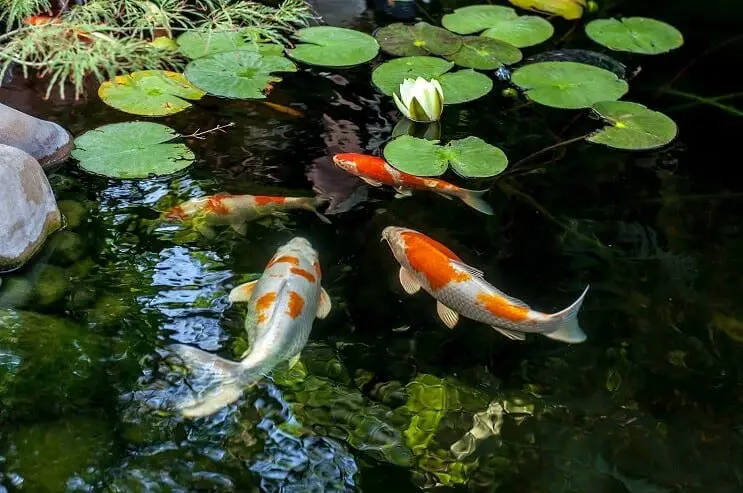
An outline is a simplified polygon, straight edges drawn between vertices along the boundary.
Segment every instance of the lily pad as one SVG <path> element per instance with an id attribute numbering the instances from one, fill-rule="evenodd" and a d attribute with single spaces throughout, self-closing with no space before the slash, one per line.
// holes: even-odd
<path id="1" fill-rule="evenodd" d="M 645 150 L 661 147 L 672 141 L 677 136 L 677 126 L 673 120 L 664 114 L 647 108 L 641 104 L 623 101 L 602 101 L 593 105 L 592 109 L 602 117 L 609 125 L 586 139 L 591 142 L 605 145 L 614 148 L 632 150 Z"/>
<path id="2" fill-rule="evenodd" d="M 136 71 L 127 75 L 118 76 L 112 81 L 103 82 L 99 88 L 98 95 L 108 105 L 125 112 L 138 115 L 149 116 L 163 116 L 177 113 L 192 106 L 186 99 L 197 100 L 203 97 L 205 93 L 194 86 L 180 73 L 158 70 Z"/>
<path id="3" fill-rule="evenodd" d="M 384 52 L 397 56 L 424 56 L 430 54 L 446 56 L 456 53 L 462 46 L 462 41 L 460 37 L 442 28 L 424 22 L 420 22 L 413 25 L 407 25 L 403 23 L 394 23 L 380 29 L 375 34 L 375 38 Z"/>
<path id="4" fill-rule="evenodd" d="M 612 72 L 590 65 L 573 62 L 541 62 L 524 66 L 514 71 L 511 78 L 512 82 L 526 92 L 527 98 L 544 105 L 559 108 L 572 109 L 587 108 L 600 101 L 616 100 L 623 96 L 629 90 L 626 82 L 620 79 Z"/>
<path id="5" fill-rule="evenodd" d="M 174 130 L 164 125 L 148 122 L 136 121 L 106 125 L 85 133 L 74 140 L 75 147 L 71 155 L 79 161 L 82 168 L 89 172 L 115 178 L 131 179 L 165 175 L 173 173 L 188 167 L 194 160 L 194 155 L 183 143 L 167 143 L 179 136 Z"/>
<path id="6" fill-rule="evenodd" d="M 586 25 L 585 30 L 588 37 L 599 44 L 616 51 L 624 51 L 648 55 L 664 53 L 682 46 L 684 41 L 681 33 L 674 27 L 668 24 L 654 19 L 641 17 L 629 17 L 621 19 L 597 19 L 590 22 Z"/>
<path id="7" fill-rule="evenodd" d="M 308 64 L 329 67 L 348 67 L 361 64 L 370 61 L 378 54 L 379 46 L 376 40 L 370 35 L 349 29 L 329 26 L 316 26 L 300 29 L 296 36 L 300 42 L 295 48 L 286 51 L 292 58 Z"/>
<path id="8" fill-rule="evenodd" d="M 500 40 L 510 44 L 518 48 L 523 48 L 539 44 L 551 38 L 554 33 L 554 28 L 550 22 L 541 17 L 527 15 L 509 19 L 504 19 L 498 22 L 484 31 L 481 35 L 487 37 Z"/>
<path id="9" fill-rule="evenodd" d="M 469 36 L 462 38 L 463 44 L 462 48 L 455 54 L 448 58 L 459 66 L 483 70 L 494 70 L 504 65 L 510 65 L 519 62 L 522 58 L 522 54 L 519 49 L 505 42 L 486 37 Z"/>
<path id="10" fill-rule="evenodd" d="M 402 135 L 391 142 L 384 148 L 384 156 L 387 161 L 396 168 L 404 172 L 419 176 L 438 176 L 444 173 L 449 165 L 460 175 L 466 177 L 490 177 L 499 174 L 506 168 L 508 161 L 502 150 L 476 137 L 468 137 L 464 139 L 452 141 L 443 146 L 439 145 L 437 140 L 430 140 L 420 139 L 406 135 Z"/>
<path id="11" fill-rule="evenodd" d="M 293 72 L 297 70 L 293 62 L 284 57 L 274 56 L 263 56 L 255 52 L 240 50 L 228 52 L 217 53 L 191 61 L 186 67 L 185 75 L 191 83 L 212 95 L 231 98 L 250 99 L 261 99 L 266 98 L 264 92 L 270 89 L 272 84 L 281 81 L 280 77 L 271 74 L 275 72 Z"/>
<path id="12" fill-rule="evenodd" d="M 495 26 L 500 22 L 517 18 L 519 16 L 514 9 L 509 7 L 493 5 L 474 5 L 455 9 L 453 13 L 443 16 L 442 21 L 442 25 L 449 30 L 459 34 L 473 34 Z"/>
<path id="13" fill-rule="evenodd" d="M 459 104 L 475 100 L 488 94 L 493 89 L 493 83 L 491 78 L 481 73 L 469 69 L 445 74 L 438 78 L 444 94 L 444 105 Z"/>
<path id="14" fill-rule="evenodd" d="M 176 41 L 182 54 L 188 58 L 195 59 L 216 53 L 239 50 L 255 51 L 263 55 L 281 56 L 283 53 L 283 47 L 277 44 L 269 43 L 261 43 L 250 41 L 243 32 L 234 30 L 232 31 L 187 31 L 178 37 Z"/>

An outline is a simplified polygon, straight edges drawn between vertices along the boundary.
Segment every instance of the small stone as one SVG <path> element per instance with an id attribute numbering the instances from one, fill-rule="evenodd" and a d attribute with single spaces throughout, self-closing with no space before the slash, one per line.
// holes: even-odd
<path id="1" fill-rule="evenodd" d="M 32 156 L 44 167 L 51 167 L 66 160 L 69 156 L 72 146 L 73 139 L 69 132 L 56 123 L 36 118 L 0 103 L 0 144 L 15 147 L 24 151 Z"/>

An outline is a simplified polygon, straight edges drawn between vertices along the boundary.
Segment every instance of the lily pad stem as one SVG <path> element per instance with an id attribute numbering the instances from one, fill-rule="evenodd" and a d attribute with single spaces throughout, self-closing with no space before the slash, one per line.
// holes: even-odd
<path id="1" fill-rule="evenodd" d="M 587 134 L 577 137 L 562 141 L 544 148 L 540 150 L 535 152 L 519 161 L 510 167 L 511 169 L 515 169 L 524 163 L 534 158 L 535 157 L 550 151 L 554 149 L 559 148 L 583 140 L 591 135 L 595 132 L 592 132 Z"/>
<path id="2" fill-rule="evenodd" d="M 202 131 L 198 130 L 191 134 L 181 136 L 184 138 L 193 138 L 203 140 L 205 135 L 219 131 L 224 133 L 224 129 L 234 126 L 234 122 L 231 122 L 225 125 L 219 125 L 216 127 L 208 130 Z"/>

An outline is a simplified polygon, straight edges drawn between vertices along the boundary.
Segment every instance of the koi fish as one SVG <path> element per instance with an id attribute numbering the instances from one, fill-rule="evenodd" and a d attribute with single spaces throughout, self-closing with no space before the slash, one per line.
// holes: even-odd
<path id="1" fill-rule="evenodd" d="M 422 288 L 437 300 L 437 313 L 447 327 L 452 328 L 458 323 L 460 315 L 489 325 L 511 340 L 525 340 L 525 333 L 538 333 L 555 340 L 570 343 L 579 343 L 585 341 L 586 335 L 579 326 L 577 316 L 586 295 L 588 287 L 572 305 L 556 313 L 548 314 L 533 310 L 521 300 L 508 296 L 486 281 L 482 272 L 466 264 L 450 249 L 429 237 L 411 229 L 389 226 L 382 231 L 382 239 L 387 241 L 396 259 L 400 264 L 399 280 L 406 293 L 414 294 Z"/>
<path id="2" fill-rule="evenodd" d="M 296 237 L 279 248 L 267 265 L 260 279 L 235 287 L 228 296 L 231 302 L 248 302 L 248 314 L 244 320 L 250 347 L 242 356 L 240 362 L 234 362 L 190 346 L 180 344 L 172 345 L 171 349 L 192 372 L 194 388 L 198 389 L 196 396 L 180 400 L 175 407 L 186 417 L 192 418 L 210 415 L 240 398 L 244 389 L 257 381 L 281 362 L 288 361 L 291 369 L 298 361 L 300 354 L 307 342 L 315 317 L 322 319 L 328 315 L 331 309 L 331 302 L 327 293 L 321 286 L 321 271 L 317 252 L 306 238 Z"/>
<path id="3" fill-rule="evenodd" d="M 200 230 L 209 236 L 214 236 L 212 226 L 223 225 L 228 225 L 238 233 L 244 236 L 247 232 L 247 223 L 257 218 L 272 215 L 283 215 L 286 211 L 294 209 L 303 209 L 313 211 L 323 222 L 330 223 L 328 219 L 317 211 L 316 206 L 326 200 L 322 198 L 239 195 L 233 195 L 226 193 L 219 194 L 192 199 L 173 207 L 164 213 L 165 220 L 183 220 L 199 218 L 204 218 L 205 225 L 200 225 Z"/>
<path id="4" fill-rule="evenodd" d="M 375 187 L 386 185 L 393 186 L 400 196 L 410 195 L 412 190 L 425 190 L 432 191 L 449 199 L 456 197 L 472 208 L 488 215 L 493 215 L 493 208 L 482 198 L 488 190 L 472 190 L 464 189 L 440 179 L 419 177 L 402 172 L 387 164 L 384 159 L 370 155 L 354 153 L 342 153 L 334 155 L 333 162 L 340 168 L 360 178 L 368 184 Z"/>
<path id="5" fill-rule="evenodd" d="M 31 16 L 23 19 L 23 23 L 30 26 L 37 26 L 52 23 L 56 24 L 61 22 L 59 18 L 55 16 L 41 15 Z"/>

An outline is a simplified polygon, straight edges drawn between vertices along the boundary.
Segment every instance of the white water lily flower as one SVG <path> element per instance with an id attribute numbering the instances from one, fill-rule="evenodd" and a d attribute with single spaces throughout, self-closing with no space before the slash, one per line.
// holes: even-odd
<path id="1" fill-rule="evenodd" d="M 439 82 L 434 79 L 428 81 L 419 76 L 416 80 L 410 79 L 405 79 L 399 88 L 400 96 L 398 97 L 397 93 L 393 93 L 393 97 L 396 105 L 401 112 L 410 120 L 418 122 L 431 122 L 439 120 L 443 110 L 443 103 L 444 97 L 443 90 Z"/>

